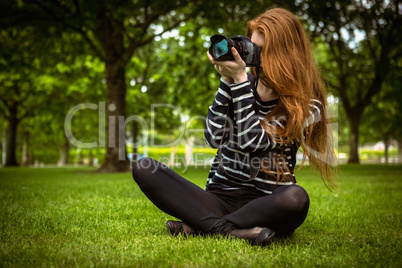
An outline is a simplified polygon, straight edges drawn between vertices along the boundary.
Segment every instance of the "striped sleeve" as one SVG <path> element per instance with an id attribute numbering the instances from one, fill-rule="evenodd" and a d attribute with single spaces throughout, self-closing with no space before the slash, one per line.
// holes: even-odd
<path id="1" fill-rule="evenodd" d="M 273 148 L 278 146 L 267 134 L 260 124 L 260 120 L 258 115 L 254 109 L 253 105 L 256 100 L 253 92 L 252 91 L 252 85 L 249 81 L 237 84 L 230 85 L 233 104 L 235 124 L 237 128 L 237 141 L 241 149 L 245 151 L 254 152 L 258 150 L 270 150 Z M 278 119 L 278 121 L 268 122 L 275 127 L 283 127 Z"/>
<path id="2" fill-rule="evenodd" d="M 232 98 L 229 84 L 221 77 L 221 82 L 213 103 L 208 110 L 208 114 L 205 125 L 204 134 L 206 141 L 209 146 L 213 148 L 217 148 L 227 142 L 232 123 L 228 116 L 228 112 L 231 106 Z"/>

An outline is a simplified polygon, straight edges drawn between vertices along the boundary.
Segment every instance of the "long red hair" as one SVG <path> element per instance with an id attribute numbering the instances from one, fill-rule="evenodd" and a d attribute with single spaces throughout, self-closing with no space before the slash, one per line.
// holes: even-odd
<path id="1" fill-rule="evenodd" d="M 331 166 L 335 157 L 332 141 L 332 136 L 328 122 L 326 107 L 326 92 L 321 75 L 314 59 L 309 39 L 300 22 L 295 15 L 283 8 L 272 8 L 247 23 L 247 31 L 250 38 L 254 31 L 264 35 L 264 45 L 261 51 L 261 67 L 265 77 L 259 81 L 274 90 L 278 95 L 280 100 L 273 110 L 267 116 L 266 121 L 283 116 L 287 117 L 284 128 L 273 128 L 268 124 L 261 122 L 268 135 L 280 143 L 287 143 L 294 141 L 302 147 L 303 155 L 302 167 L 308 156 L 310 165 L 318 169 L 323 180 L 334 186 L 333 174 Z M 322 107 L 320 121 L 306 127 L 305 122 L 310 115 L 312 99 L 320 100 Z M 287 170 L 282 170 L 280 177 L 284 178 Z"/>

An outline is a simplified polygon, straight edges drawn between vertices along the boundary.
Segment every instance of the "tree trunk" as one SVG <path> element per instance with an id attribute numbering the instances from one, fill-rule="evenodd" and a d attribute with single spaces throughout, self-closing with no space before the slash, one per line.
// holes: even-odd
<path id="1" fill-rule="evenodd" d="M 64 166 L 68 164 L 69 162 L 69 155 L 70 143 L 66 137 L 65 139 L 59 150 L 60 155 L 58 163 L 58 166 Z"/>
<path id="2" fill-rule="evenodd" d="M 389 151 L 390 139 L 386 139 L 385 141 L 384 139 L 384 148 L 385 146 L 384 150 L 385 164 L 388 164 L 389 162 Z"/>
<path id="3" fill-rule="evenodd" d="M 104 161 L 98 171 L 103 172 L 124 172 L 130 170 L 129 161 L 127 157 L 125 141 L 125 107 L 126 103 L 125 99 L 126 93 L 125 67 L 132 55 L 127 55 L 124 45 L 124 33 L 122 30 L 124 27 L 121 21 L 112 18 L 110 14 L 101 12 L 98 17 L 94 31 L 96 37 L 102 46 L 103 54 L 103 59 L 105 63 L 107 94 L 107 133 L 106 152 Z"/>
<path id="4" fill-rule="evenodd" d="M 350 124 L 350 153 L 348 163 L 359 163 L 359 151 L 358 153 L 359 145 L 359 128 L 360 116 L 356 115 L 352 116 L 354 117 L 349 118 Z"/>
<path id="5" fill-rule="evenodd" d="M 4 136 L 4 132 L 2 127 L 0 123 L 0 168 L 3 164 L 3 156 L 4 148 L 3 144 L 5 144 L 5 137 L 2 136 Z"/>
<path id="6" fill-rule="evenodd" d="M 173 167 L 176 165 L 176 154 L 178 150 L 179 149 L 175 146 L 174 146 L 172 147 L 171 147 L 169 160 L 168 165 L 168 166 Z"/>
<path id="7" fill-rule="evenodd" d="M 17 117 L 18 108 L 18 104 L 14 102 L 12 106 L 9 107 L 9 111 L 10 113 L 8 117 L 7 118 L 8 124 L 6 138 L 6 157 L 5 166 L 7 167 L 14 166 L 18 166 L 18 164 L 16 160 L 16 151 L 17 143 L 16 145 L 17 129 L 19 121 Z"/>
<path id="8" fill-rule="evenodd" d="M 125 141 L 125 98 L 126 94 L 125 73 L 125 69 L 124 65 L 117 63 L 111 63 L 107 61 L 106 66 L 107 94 L 107 101 L 108 105 L 107 110 L 108 115 L 107 126 L 107 145 L 105 159 L 99 170 L 101 172 L 124 172 L 129 170 L 129 162 L 127 157 Z"/>
<path id="9" fill-rule="evenodd" d="M 133 145 L 132 152 L 132 165 L 133 167 L 136 163 L 138 158 L 138 128 L 139 130 L 138 123 L 135 121 L 134 120 L 132 127 L 132 141 Z"/>
<path id="10" fill-rule="evenodd" d="M 185 147 L 185 163 L 186 167 L 190 165 L 194 165 L 193 149 L 194 147 L 195 136 L 190 136 L 190 137 L 189 141 L 186 142 Z"/>
<path id="11" fill-rule="evenodd" d="M 33 160 L 32 153 L 30 147 L 30 133 L 26 131 L 23 135 L 22 154 L 22 158 L 21 165 L 24 166 L 28 166 L 32 164 L 33 164 Z"/>
<path id="12" fill-rule="evenodd" d="M 401 164 L 402 162 L 402 138 L 399 138 L 398 143 L 398 161 L 399 159 L 398 163 Z"/>
<path id="13" fill-rule="evenodd" d="M 21 166 L 29 166 L 28 159 L 29 158 L 28 153 L 29 155 L 28 150 L 28 140 L 27 142 L 24 138 L 22 145 L 22 153 Z"/>
<path id="14" fill-rule="evenodd" d="M 94 158 L 92 149 L 90 149 L 88 157 L 88 166 L 94 166 Z"/>

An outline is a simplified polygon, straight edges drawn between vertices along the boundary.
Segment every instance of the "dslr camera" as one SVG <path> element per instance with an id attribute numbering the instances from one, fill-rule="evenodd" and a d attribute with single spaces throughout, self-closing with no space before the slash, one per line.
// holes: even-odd
<path id="1" fill-rule="evenodd" d="M 209 48 L 209 53 L 214 60 L 221 61 L 233 61 L 234 58 L 231 52 L 231 48 L 235 47 L 241 57 L 248 67 L 258 67 L 260 63 L 260 51 L 259 47 L 255 44 L 251 42 L 250 38 L 240 35 L 232 36 L 230 39 L 222 35 L 216 34 L 218 35 L 214 35 L 210 38 L 211 44 Z"/>

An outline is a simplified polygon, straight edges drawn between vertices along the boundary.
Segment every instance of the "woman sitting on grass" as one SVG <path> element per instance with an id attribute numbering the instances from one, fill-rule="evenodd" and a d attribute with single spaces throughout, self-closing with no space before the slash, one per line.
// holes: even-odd
<path id="1" fill-rule="evenodd" d="M 168 221 L 166 225 L 172 235 L 216 234 L 248 240 L 254 244 L 266 245 L 275 234 L 288 235 L 301 225 L 305 219 L 309 208 L 309 198 L 307 192 L 296 184 L 294 169 L 296 162 L 296 152 L 302 146 L 304 158 L 309 157 L 310 164 L 319 170 L 322 176 L 332 185 L 331 170 L 327 160 L 333 158 L 333 147 L 327 145 L 331 143 L 331 136 L 327 124 L 325 90 L 322 84 L 320 74 L 315 63 L 308 38 L 300 22 L 292 13 L 280 8 L 274 8 L 266 11 L 247 24 L 248 35 L 253 43 L 259 46 L 261 51 L 261 70 L 252 70 L 254 74 L 259 71 L 259 77 L 246 73 L 246 65 L 234 47 L 232 51 L 235 61 L 216 61 L 208 54 L 209 59 L 221 76 L 221 83 L 214 101 L 209 108 L 205 131 L 206 142 L 213 148 L 220 148 L 210 171 L 205 190 L 185 179 L 164 165 L 150 158 L 142 158 L 133 169 L 133 177 L 143 192 L 157 207 L 182 221 Z"/>

